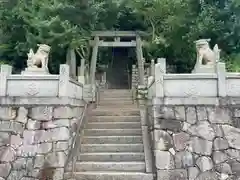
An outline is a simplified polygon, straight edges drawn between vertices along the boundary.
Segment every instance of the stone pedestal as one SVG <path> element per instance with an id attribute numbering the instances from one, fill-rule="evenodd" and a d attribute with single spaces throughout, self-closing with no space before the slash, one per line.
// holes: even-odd
<path id="1" fill-rule="evenodd" d="M 48 75 L 49 74 L 48 70 L 47 70 L 43 68 L 25 68 L 25 70 L 20 73 L 23 75 Z"/>
<path id="2" fill-rule="evenodd" d="M 215 64 L 211 64 L 207 65 L 200 65 L 194 68 L 192 72 L 193 73 L 216 73 L 216 71 Z"/>

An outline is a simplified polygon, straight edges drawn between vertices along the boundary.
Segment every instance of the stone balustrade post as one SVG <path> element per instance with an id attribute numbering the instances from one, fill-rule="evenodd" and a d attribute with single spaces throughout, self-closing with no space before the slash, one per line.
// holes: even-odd
<path id="1" fill-rule="evenodd" d="M 60 65 L 59 78 L 59 97 L 66 97 L 68 93 L 69 84 L 70 76 L 70 69 L 69 65 L 63 64 Z"/>
<path id="2" fill-rule="evenodd" d="M 4 64 L 2 66 L 1 64 L 0 79 L 0 96 L 6 96 L 7 94 L 7 76 L 9 76 L 12 72 L 12 66 Z"/>
<path id="3" fill-rule="evenodd" d="M 157 64 L 155 66 L 155 87 L 156 97 L 158 97 L 163 98 L 164 96 L 164 75 L 166 72 L 166 59 L 164 58 L 158 58 L 157 60 Z"/>
<path id="4" fill-rule="evenodd" d="M 227 82 L 226 81 L 226 68 L 225 63 L 220 62 L 220 52 L 221 50 L 219 49 L 217 44 L 216 44 L 213 49 L 215 56 L 216 67 L 217 81 L 217 92 L 218 90 L 217 95 L 219 97 L 225 97 L 227 96 L 226 87 Z"/>
<path id="5" fill-rule="evenodd" d="M 153 58 L 151 61 L 151 76 L 154 76 L 155 74 L 155 60 Z"/>
<path id="6" fill-rule="evenodd" d="M 221 63 L 219 62 L 216 64 L 217 68 L 217 79 L 218 77 L 217 82 L 218 80 L 217 85 L 218 83 L 217 90 L 218 90 L 217 95 L 220 97 L 225 97 L 227 96 L 226 87 L 227 82 L 226 81 L 226 68 L 225 63 Z"/>

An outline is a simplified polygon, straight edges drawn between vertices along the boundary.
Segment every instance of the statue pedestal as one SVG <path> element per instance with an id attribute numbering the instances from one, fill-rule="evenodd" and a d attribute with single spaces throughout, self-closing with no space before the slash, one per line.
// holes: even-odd
<path id="1" fill-rule="evenodd" d="M 216 73 L 216 69 L 215 64 L 210 64 L 206 65 L 200 65 L 196 67 L 192 70 L 192 73 Z"/>
<path id="2" fill-rule="evenodd" d="M 22 71 L 21 74 L 24 75 L 48 75 L 49 73 L 46 69 L 40 68 L 25 68 L 25 71 Z"/>

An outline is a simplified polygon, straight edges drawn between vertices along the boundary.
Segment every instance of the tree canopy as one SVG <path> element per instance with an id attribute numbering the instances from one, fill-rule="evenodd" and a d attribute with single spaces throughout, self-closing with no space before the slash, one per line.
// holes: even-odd
<path id="1" fill-rule="evenodd" d="M 36 48 L 37 44 L 44 43 L 52 46 L 50 61 L 50 68 L 52 72 L 57 72 L 59 64 L 66 62 L 66 52 L 68 48 L 75 49 L 80 58 L 84 57 L 89 60 L 90 51 L 88 43 L 91 31 L 98 30 L 138 30 L 145 31 L 150 35 L 145 39 L 149 42 L 144 51 L 145 59 L 149 60 L 153 58 L 162 57 L 166 57 L 168 65 L 176 65 L 176 72 L 190 72 L 195 62 L 196 51 L 194 45 L 194 41 L 201 38 L 211 38 L 211 45 L 218 44 L 221 50 L 222 61 L 227 62 L 227 68 L 231 71 L 240 71 L 240 0 L 130 0 L 81 0 L 77 1 L 71 0 L 11 0 L 0 2 L 0 63 L 8 63 L 13 65 L 16 72 L 22 69 L 25 65 L 28 52 L 30 48 Z M 110 61 L 106 56 L 103 61 Z"/>

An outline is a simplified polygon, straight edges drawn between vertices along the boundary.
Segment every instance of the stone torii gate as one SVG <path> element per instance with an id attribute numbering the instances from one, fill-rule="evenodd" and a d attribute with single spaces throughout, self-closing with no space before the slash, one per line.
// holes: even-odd
<path id="1" fill-rule="evenodd" d="M 140 85 L 144 85 L 144 69 L 143 54 L 142 49 L 143 43 L 141 39 L 141 37 L 145 33 L 138 31 L 93 31 L 91 35 L 93 39 L 90 41 L 90 45 L 92 48 L 91 66 L 90 71 L 90 83 L 93 85 L 95 82 L 95 76 L 97 60 L 98 51 L 99 47 L 135 47 L 136 49 L 136 54 L 138 66 L 139 77 L 139 81 Z M 122 39 L 120 38 L 130 38 L 135 40 L 123 41 L 121 41 Z M 113 39 L 112 41 L 105 41 L 103 40 L 104 38 Z"/>

